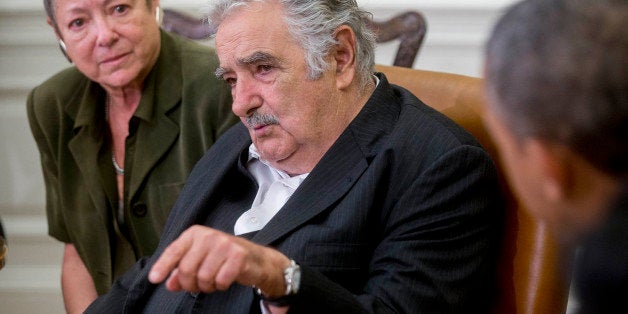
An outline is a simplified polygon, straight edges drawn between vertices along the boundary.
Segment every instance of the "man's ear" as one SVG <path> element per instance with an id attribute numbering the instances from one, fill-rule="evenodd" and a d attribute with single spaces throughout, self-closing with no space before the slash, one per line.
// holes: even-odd
<path id="1" fill-rule="evenodd" d="M 340 89 L 344 89 L 351 85 L 355 77 L 356 69 L 355 57 L 356 45 L 356 39 L 353 31 L 348 25 L 342 25 L 336 29 L 335 36 L 337 43 L 332 52 L 333 61 L 336 74 L 337 88 Z"/>
<path id="2" fill-rule="evenodd" d="M 533 158 L 533 160 L 537 165 L 540 177 L 540 182 L 542 191 L 547 199 L 553 201 L 560 201 L 569 196 L 573 187 L 573 175 L 569 158 L 569 152 L 564 146 L 537 139 L 529 139 L 526 144 L 528 152 Z"/>

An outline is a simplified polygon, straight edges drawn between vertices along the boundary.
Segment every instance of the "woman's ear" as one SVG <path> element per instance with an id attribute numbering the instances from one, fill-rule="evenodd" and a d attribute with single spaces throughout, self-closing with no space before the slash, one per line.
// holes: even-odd
<path id="1" fill-rule="evenodd" d="M 46 21 L 53 29 L 58 42 L 59 49 L 60 49 L 63 55 L 68 61 L 68 62 L 72 63 L 72 61 L 67 52 L 67 48 L 62 38 L 58 28 L 56 24 L 49 18 L 51 17 L 47 17 Z"/>
<path id="2" fill-rule="evenodd" d="M 332 56 L 335 67 L 337 85 L 338 89 L 344 89 L 351 85 L 355 77 L 356 73 L 355 53 L 356 49 L 356 39 L 353 31 L 348 25 L 342 25 L 337 28 L 335 33 L 336 45 L 332 52 Z"/>

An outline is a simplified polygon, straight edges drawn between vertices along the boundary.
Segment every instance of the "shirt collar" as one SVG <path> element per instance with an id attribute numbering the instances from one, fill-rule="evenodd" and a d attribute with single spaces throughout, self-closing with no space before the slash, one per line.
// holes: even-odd
<path id="1" fill-rule="evenodd" d="M 261 158 L 259 152 L 253 143 L 249 146 L 247 163 L 249 166 L 253 163 L 259 161 L 271 170 L 282 179 L 291 179 L 297 180 L 299 185 L 306 177 L 310 173 L 306 173 L 299 175 L 295 176 L 291 176 L 285 172 L 281 170 L 277 169 Z M 288 180 L 291 181 L 293 180 Z"/>

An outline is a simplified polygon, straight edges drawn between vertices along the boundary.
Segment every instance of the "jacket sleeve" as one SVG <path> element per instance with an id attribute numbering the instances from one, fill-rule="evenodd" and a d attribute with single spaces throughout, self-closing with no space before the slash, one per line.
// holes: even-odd
<path id="1" fill-rule="evenodd" d="M 141 309 L 136 309 L 132 308 L 135 303 L 131 304 L 127 301 L 130 297 L 134 297 L 137 292 L 141 293 L 144 297 L 149 296 L 155 285 L 148 282 L 146 273 L 149 269 L 147 267 L 150 257 L 144 257 L 139 260 L 120 278 L 115 281 L 109 292 L 100 296 L 88 307 L 84 313 L 136 313 L 141 312 Z"/>
<path id="2" fill-rule="evenodd" d="M 46 192 L 46 209 L 48 221 L 49 235 L 65 243 L 71 242 L 68 234 L 66 228 L 62 214 L 58 167 L 58 160 L 56 159 L 55 150 L 57 144 L 54 137 L 57 133 L 54 128 L 60 120 L 59 114 L 52 103 L 45 103 L 37 96 L 38 88 L 32 90 L 27 99 L 27 114 L 31 131 L 38 148 Z"/>

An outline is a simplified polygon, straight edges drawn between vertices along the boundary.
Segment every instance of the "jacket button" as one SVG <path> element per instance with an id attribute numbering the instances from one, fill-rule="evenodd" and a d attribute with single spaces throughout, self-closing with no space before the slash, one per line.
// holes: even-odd
<path id="1" fill-rule="evenodd" d="M 147 206 L 144 204 L 137 204 L 133 206 L 132 211 L 133 214 L 138 217 L 144 217 L 147 213 Z"/>

